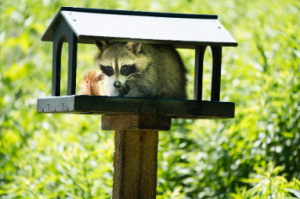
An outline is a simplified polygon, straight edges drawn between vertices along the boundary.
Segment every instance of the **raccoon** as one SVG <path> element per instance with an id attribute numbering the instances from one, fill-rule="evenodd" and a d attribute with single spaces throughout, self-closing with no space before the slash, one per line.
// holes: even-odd
<path id="1" fill-rule="evenodd" d="M 113 96 L 135 97 L 158 98 L 165 98 L 186 99 L 186 74 L 187 72 L 179 55 L 173 46 L 169 45 L 162 45 L 131 42 L 124 43 L 120 42 L 113 43 L 104 41 L 94 41 L 100 51 L 96 57 L 96 61 L 100 69 L 106 77 L 106 84 L 108 88 L 108 95 Z"/>

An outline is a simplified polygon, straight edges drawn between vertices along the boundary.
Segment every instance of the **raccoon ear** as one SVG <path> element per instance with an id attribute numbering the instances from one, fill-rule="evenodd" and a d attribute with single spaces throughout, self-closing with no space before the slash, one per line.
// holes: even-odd
<path id="1" fill-rule="evenodd" d="M 99 41 L 95 40 L 94 42 L 100 51 L 101 51 L 103 50 L 107 47 L 108 43 L 107 41 L 101 41 L 103 40 Z"/>
<path id="2" fill-rule="evenodd" d="M 141 51 L 142 45 L 142 43 L 132 42 L 128 42 L 126 45 L 126 47 L 130 50 L 134 52 L 132 53 L 137 53 Z"/>

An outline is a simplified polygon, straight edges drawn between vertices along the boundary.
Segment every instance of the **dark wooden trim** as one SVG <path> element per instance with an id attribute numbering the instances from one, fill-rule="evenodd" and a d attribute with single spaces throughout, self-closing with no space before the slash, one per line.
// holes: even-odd
<path id="1" fill-rule="evenodd" d="M 194 81 L 194 99 L 197 100 L 201 101 L 202 99 L 203 80 L 203 66 L 204 56 L 206 48 L 206 46 L 197 46 L 195 52 L 195 63 L 194 76 L 195 74 Z"/>
<path id="2" fill-rule="evenodd" d="M 52 96 L 60 96 L 61 74 L 61 56 L 63 44 L 64 42 L 68 42 L 68 71 L 67 94 L 70 95 L 75 95 L 76 89 L 76 81 L 77 59 L 77 37 L 73 32 L 69 26 L 64 19 L 60 18 L 62 19 L 55 25 L 53 48 L 53 58 L 52 81 Z"/>
<path id="3" fill-rule="evenodd" d="M 218 102 L 206 101 L 186 100 L 164 99 L 131 98 L 117 97 L 95 96 L 86 96 L 76 95 L 74 96 L 48 97 L 38 99 L 37 108 L 38 112 L 43 113 L 67 113 L 90 114 L 104 114 L 108 115 L 115 114 L 138 114 L 165 115 L 174 118 L 200 118 L 202 119 L 207 118 L 211 119 L 222 118 L 233 118 L 234 116 L 235 104 L 231 102 Z"/>
<path id="4" fill-rule="evenodd" d="M 53 56 L 52 75 L 52 96 L 60 96 L 60 92 L 61 76 L 61 60 L 62 46 L 65 39 L 66 39 L 64 35 L 60 35 L 62 34 L 60 32 L 56 32 L 54 33 L 53 50 Z"/>
<path id="5" fill-rule="evenodd" d="M 75 95 L 76 91 L 76 80 L 77 62 L 77 38 L 75 34 L 71 31 L 69 29 L 68 34 L 68 43 L 69 47 L 68 62 L 68 78 L 67 91 L 67 95 Z"/>
<path id="6" fill-rule="evenodd" d="M 211 101 L 220 101 L 220 95 L 221 77 L 221 73 L 222 55 L 222 47 L 213 46 L 211 47 L 212 51 L 213 62 L 212 71 L 212 76 L 211 95 Z"/>
<path id="7" fill-rule="evenodd" d="M 139 16 L 147 16 L 160 17 L 179 18 L 185 18 L 204 19 L 218 19 L 218 16 L 216 15 L 196 14 L 175 13 L 170 13 L 152 12 L 138 11 L 118 10 L 100 9 L 90 8 L 70 7 L 61 7 L 60 10 L 63 11 L 86 12 L 84 13 L 95 13 L 114 14 L 126 15 Z"/>

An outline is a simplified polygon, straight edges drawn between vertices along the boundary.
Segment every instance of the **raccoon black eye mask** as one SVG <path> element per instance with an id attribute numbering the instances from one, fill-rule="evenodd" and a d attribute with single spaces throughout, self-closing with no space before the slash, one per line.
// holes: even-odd
<path id="1" fill-rule="evenodd" d="M 121 72 L 121 75 L 127 76 L 132 74 L 135 73 L 136 69 L 135 65 L 134 64 L 132 65 L 123 65 L 120 72 Z M 108 76 L 110 76 L 114 75 L 113 67 L 109 66 L 100 65 L 100 68 L 103 72 L 105 74 Z"/>
<path id="2" fill-rule="evenodd" d="M 113 68 L 110 66 L 106 66 L 100 65 L 100 67 L 104 74 L 108 76 L 112 76 L 114 73 Z"/>
<path id="3" fill-rule="evenodd" d="M 136 69 L 136 68 L 135 64 L 131 65 L 123 65 L 121 69 L 121 74 L 125 76 L 131 75 L 131 74 L 135 73 Z"/>

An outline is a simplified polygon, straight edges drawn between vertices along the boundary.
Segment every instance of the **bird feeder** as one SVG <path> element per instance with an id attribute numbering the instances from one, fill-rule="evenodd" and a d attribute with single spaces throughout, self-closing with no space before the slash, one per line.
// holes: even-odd
<path id="1" fill-rule="evenodd" d="M 42 37 L 42 41 L 48 41 L 53 42 L 52 94 L 52 96 L 38 99 L 37 108 L 39 113 L 67 113 L 90 114 L 102 114 L 102 130 L 115 130 L 114 176 L 113 199 L 125 198 L 136 199 L 156 197 L 157 147 L 158 143 L 158 130 L 169 130 L 171 126 L 171 118 L 215 119 L 220 118 L 234 118 L 235 104 L 232 102 L 220 102 L 220 96 L 222 47 L 237 46 L 236 42 L 217 19 L 217 15 L 181 14 L 97 9 L 61 7 L 53 20 Z M 172 45 L 177 48 L 195 49 L 194 100 L 132 98 L 99 96 L 76 95 L 77 43 L 94 44 L 94 40 L 106 40 L 118 42 L 134 42 Z M 202 101 L 203 73 L 203 66 L 204 54 L 207 47 L 211 47 L 212 57 L 212 67 L 211 100 L 207 101 Z M 60 96 L 61 68 L 61 55 L 63 42 L 68 42 L 68 71 L 67 96 Z"/>

